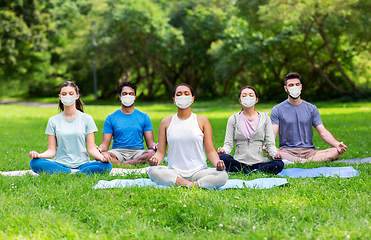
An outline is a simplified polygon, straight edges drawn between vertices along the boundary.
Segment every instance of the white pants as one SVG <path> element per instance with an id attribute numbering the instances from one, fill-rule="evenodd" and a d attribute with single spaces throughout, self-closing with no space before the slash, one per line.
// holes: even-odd
<path id="1" fill-rule="evenodd" d="M 154 166 L 149 168 L 148 173 L 150 179 L 160 185 L 164 185 L 169 186 L 175 185 L 177 177 L 182 178 L 191 182 L 197 181 L 198 185 L 205 188 L 218 188 L 222 186 L 227 182 L 228 178 L 228 174 L 224 171 L 218 171 L 214 168 L 206 168 L 199 170 L 195 172 L 189 177 L 183 177 L 182 174 L 175 170 L 166 166 Z"/>

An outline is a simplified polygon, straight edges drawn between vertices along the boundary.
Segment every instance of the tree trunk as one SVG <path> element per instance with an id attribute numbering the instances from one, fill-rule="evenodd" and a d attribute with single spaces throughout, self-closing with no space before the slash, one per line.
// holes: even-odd
<path id="1" fill-rule="evenodd" d="M 323 24 L 316 21 L 318 28 L 318 30 L 322 38 L 331 57 L 331 58 L 335 63 L 335 64 L 341 73 L 342 75 L 356 92 L 363 94 L 363 91 L 357 87 L 353 81 L 349 78 L 340 64 L 337 58 L 334 54 L 329 44 L 329 42 L 323 28 Z"/>
<path id="2" fill-rule="evenodd" d="M 307 44 L 306 42 L 308 37 L 308 33 L 312 27 L 312 24 L 306 31 L 305 33 L 305 37 L 303 43 L 305 50 L 306 53 L 315 70 L 319 73 L 322 77 L 332 88 L 338 92 L 345 94 L 350 94 L 352 93 L 348 91 L 340 88 L 335 85 L 328 77 L 317 63 L 316 63 L 314 58 L 310 53 L 308 49 Z"/>

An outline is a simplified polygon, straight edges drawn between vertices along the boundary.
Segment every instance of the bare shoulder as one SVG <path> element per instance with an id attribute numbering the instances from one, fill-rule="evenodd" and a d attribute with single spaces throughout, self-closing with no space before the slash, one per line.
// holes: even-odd
<path id="1" fill-rule="evenodd" d="M 166 127 L 170 125 L 172 118 L 172 116 L 164 118 L 161 122 L 161 125 Z"/>
<path id="2" fill-rule="evenodd" d="M 200 115 L 195 115 L 197 116 L 197 120 L 200 121 L 204 121 L 208 122 L 209 121 L 207 117 Z"/>
<path id="3" fill-rule="evenodd" d="M 207 117 L 200 115 L 196 115 L 197 117 L 198 124 L 203 127 L 206 126 L 210 126 L 210 123 Z"/>
<path id="4" fill-rule="evenodd" d="M 197 120 L 199 123 L 200 124 L 204 125 L 205 124 L 209 124 L 209 121 L 207 117 L 200 115 L 195 115 L 197 116 Z"/>

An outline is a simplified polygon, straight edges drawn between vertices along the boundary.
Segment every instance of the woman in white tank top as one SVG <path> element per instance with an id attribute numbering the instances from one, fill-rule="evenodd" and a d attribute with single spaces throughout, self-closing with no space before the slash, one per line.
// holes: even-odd
<path id="1" fill-rule="evenodd" d="M 178 106 L 178 110 L 177 114 L 163 119 L 160 125 L 158 136 L 158 149 L 155 155 L 149 159 L 149 163 L 152 167 L 148 171 L 151 180 L 159 184 L 168 186 L 177 185 L 184 185 L 190 187 L 218 188 L 224 185 L 228 179 L 228 175 L 225 171 L 224 161 L 220 160 L 215 150 L 213 143 L 211 125 L 206 117 L 197 115 L 191 112 L 191 105 L 194 100 L 193 88 L 186 84 L 180 84 L 173 90 L 173 101 Z M 158 166 L 163 160 L 165 156 L 167 145 L 169 146 L 167 158 L 168 160 L 168 166 Z M 205 151 L 211 162 L 217 168 L 207 168 Z"/>

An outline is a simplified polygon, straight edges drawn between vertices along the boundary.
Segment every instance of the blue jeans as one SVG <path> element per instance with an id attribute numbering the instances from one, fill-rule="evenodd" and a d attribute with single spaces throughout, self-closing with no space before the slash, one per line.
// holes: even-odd
<path id="1" fill-rule="evenodd" d="M 219 158 L 224 161 L 224 163 L 228 172 L 241 172 L 241 171 L 247 174 L 251 173 L 251 171 L 256 170 L 260 172 L 267 173 L 275 174 L 275 175 L 282 171 L 284 167 L 284 163 L 280 160 L 273 160 L 268 162 L 264 162 L 251 165 L 247 165 L 236 160 L 231 156 L 227 154 L 221 154 L 223 155 L 219 155 Z"/>
<path id="2" fill-rule="evenodd" d="M 71 173 L 71 169 L 62 165 L 62 164 L 48 160 L 43 158 L 38 158 L 40 159 L 32 159 L 30 163 L 30 166 L 32 170 L 36 173 L 46 172 L 50 174 L 57 173 Z M 99 161 L 95 161 L 93 162 L 89 162 L 82 165 L 78 167 L 79 171 L 75 173 L 81 174 L 82 173 L 89 175 L 97 173 L 103 173 L 107 171 L 110 172 L 112 168 L 112 164 L 109 162 L 104 163 Z"/>

